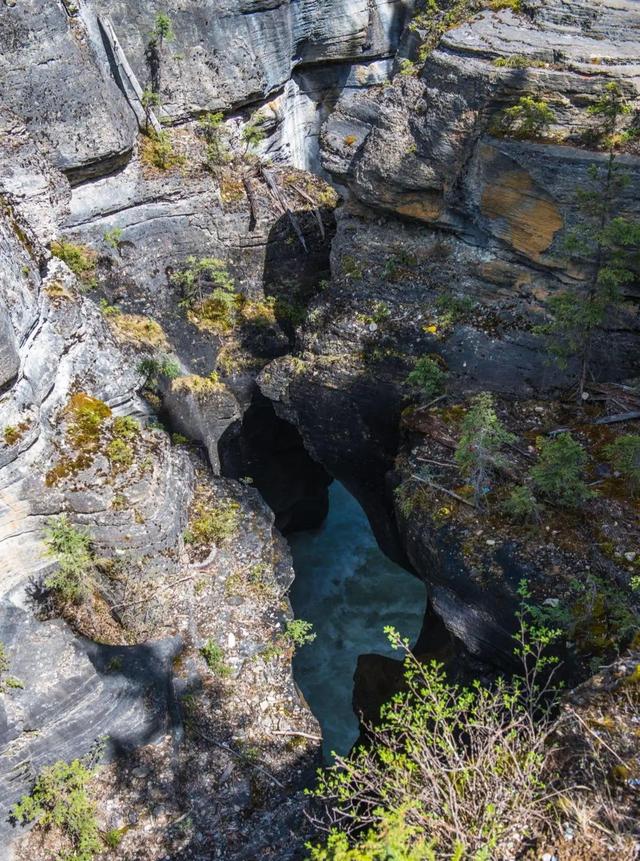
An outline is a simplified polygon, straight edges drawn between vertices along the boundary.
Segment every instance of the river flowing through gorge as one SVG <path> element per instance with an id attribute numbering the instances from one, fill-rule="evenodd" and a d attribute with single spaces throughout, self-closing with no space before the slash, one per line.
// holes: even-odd
<path id="1" fill-rule="evenodd" d="M 296 617 L 310 621 L 316 634 L 315 640 L 297 651 L 293 661 L 295 679 L 322 728 L 324 758 L 331 759 L 331 752 L 346 754 L 358 737 L 359 725 L 352 707 L 353 679 L 359 654 L 372 653 L 397 657 L 390 647 L 383 629 L 387 625 L 393 625 L 405 636 L 415 641 L 424 619 L 426 596 L 424 584 L 389 560 L 378 547 L 364 512 L 358 503 L 339 482 L 334 481 L 329 490 L 329 515 L 320 529 L 293 534 L 289 537 L 296 575 L 291 592 L 291 599 Z"/>

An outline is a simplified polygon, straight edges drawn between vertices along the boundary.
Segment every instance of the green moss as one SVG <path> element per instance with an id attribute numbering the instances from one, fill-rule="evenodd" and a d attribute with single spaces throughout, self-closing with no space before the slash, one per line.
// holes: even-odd
<path id="1" fill-rule="evenodd" d="M 149 167 L 165 172 L 170 171 L 185 164 L 186 160 L 185 156 L 176 152 L 171 136 L 168 130 L 158 132 L 150 132 L 148 136 L 142 137 L 140 152 L 140 157 L 143 164 Z"/>
<path id="2" fill-rule="evenodd" d="M 218 546 L 235 534 L 239 525 L 240 504 L 234 501 L 227 501 L 215 507 L 210 506 L 203 502 L 197 503 L 190 521 L 189 528 L 185 534 L 184 538 L 186 542 L 196 545 L 214 544 Z"/>
<path id="3" fill-rule="evenodd" d="M 64 411 L 63 416 L 68 421 L 67 437 L 70 443 L 76 448 L 82 450 L 91 450 L 95 448 L 100 436 L 105 422 L 111 415 L 111 409 L 101 400 L 93 397 L 84 392 L 77 392 L 71 396 Z"/>
<path id="4" fill-rule="evenodd" d="M 29 427 L 31 423 L 24 421 L 16 425 L 6 425 L 2 433 L 6 446 L 12 446 L 19 442 L 22 437 Z"/>
<path id="5" fill-rule="evenodd" d="M 109 442 L 106 448 L 106 453 L 113 467 L 117 469 L 127 469 L 133 464 L 134 458 L 134 451 L 131 445 L 123 439 L 116 437 Z"/>
<path id="6" fill-rule="evenodd" d="M 112 329 L 125 341 L 138 345 L 142 344 L 150 347 L 168 350 L 169 346 L 166 336 L 162 327 L 158 322 L 150 318 L 140 315 L 126 314 L 122 313 L 114 316 L 109 319 Z"/>
<path id="7" fill-rule="evenodd" d="M 210 638 L 199 651 L 204 659 L 209 669 L 218 676 L 223 678 L 228 677 L 231 673 L 231 669 L 225 660 L 223 651 L 219 645 L 212 640 Z"/>
<path id="8" fill-rule="evenodd" d="M 140 426 L 137 420 L 130 416 L 122 416 L 114 418 L 112 425 L 112 432 L 115 436 L 125 440 L 133 439 L 139 436 L 140 432 Z"/>

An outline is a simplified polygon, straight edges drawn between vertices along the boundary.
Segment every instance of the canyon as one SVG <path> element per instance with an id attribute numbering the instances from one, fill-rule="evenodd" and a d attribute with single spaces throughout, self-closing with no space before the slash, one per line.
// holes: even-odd
<path id="1" fill-rule="evenodd" d="M 563 245 L 582 217 L 577 193 L 612 156 L 593 136 L 593 107 L 615 81 L 628 105 L 624 128 L 635 128 L 640 78 L 640 11 L 632 0 L 528 0 L 522 3 L 445 4 L 430 17 L 408 0 L 170 0 L 166 4 L 93 0 L 6 0 L 0 11 L 0 337 L 0 636 L 16 686 L 2 689 L 0 704 L 0 834 L 12 860 L 48 858 L 46 837 L 10 821 L 9 812 L 47 764 L 87 757 L 104 762 L 94 786 L 102 828 L 123 838 L 109 857 L 141 859 L 299 859 L 312 832 L 304 793 L 321 761 L 321 728 L 293 679 L 290 590 L 295 574 L 288 542 L 322 525 L 336 492 L 356 498 L 381 550 L 428 603 L 416 609 L 415 651 L 443 659 L 454 675 L 511 669 L 520 582 L 526 578 L 538 604 L 576 601 L 573 577 L 597 575 L 606 645 L 564 649 L 568 680 L 574 686 L 627 641 L 610 594 L 620 591 L 637 619 L 633 583 L 639 528 L 635 504 L 613 493 L 594 501 L 585 522 L 563 516 L 540 536 L 459 502 L 415 481 L 425 461 L 450 462 L 460 403 L 489 391 L 503 420 L 533 447 L 513 457 L 531 460 L 535 436 L 567 425 L 588 436 L 596 405 L 617 385 L 625 404 L 640 372 L 639 283 L 630 283 L 593 338 L 587 396 L 576 419 L 563 398 L 581 371 L 575 357 L 562 367 L 550 362 L 539 327 L 557 295 L 583 282 L 586 269 L 568 258 Z M 49 530 L 60 515 L 91 537 L 91 590 L 81 607 L 59 607 L 46 584 L 56 567 Z M 355 705 L 368 719 L 397 685 L 398 663 L 375 655 L 358 662 Z M 548 101 L 553 117 L 543 135 L 502 134 L 496 121 L 525 95 Z M 629 219 L 640 218 L 640 147 L 632 134 L 614 157 L 626 176 L 615 205 Z M 422 356 L 434 356 L 447 373 L 446 402 L 424 405 L 407 384 L 407 375 Z M 228 515 L 218 534 L 199 543 L 198 530 L 213 511 Z M 224 656 L 216 674 L 205 659 L 208 643 Z M 207 317 L 206 293 L 215 290 L 217 317 Z"/>

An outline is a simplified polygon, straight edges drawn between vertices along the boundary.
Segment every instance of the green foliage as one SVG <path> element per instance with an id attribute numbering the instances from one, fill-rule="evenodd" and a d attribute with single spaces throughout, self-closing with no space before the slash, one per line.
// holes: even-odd
<path id="1" fill-rule="evenodd" d="M 625 97 L 619 82 L 612 81 L 607 84 L 601 97 L 592 105 L 588 107 L 587 113 L 596 120 L 595 132 L 607 149 L 611 149 L 621 141 L 617 136 L 619 123 L 622 118 L 632 112 L 632 108 Z"/>
<path id="2" fill-rule="evenodd" d="M 59 761 L 43 769 L 37 779 L 31 794 L 23 797 L 11 810 L 12 816 L 21 823 L 35 822 L 39 828 L 59 830 L 70 843 L 71 848 L 62 850 L 57 857 L 58 861 L 91 861 L 102 849 L 95 808 L 88 795 L 88 786 L 93 774 L 81 760 L 76 759 L 69 763 Z"/>
<path id="3" fill-rule="evenodd" d="M 439 395 L 443 392 L 447 374 L 442 368 L 437 360 L 429 356 L 425 356 L 418 359 L 415 364 L 414 369 L 407 375 L 407 383 L 419 390 L 424 397 L 429 400 Z"/>
<path id="4" fill-rule="evenodd" d="M 115 436 L 125 440 L 133 439 L 139 436 L 140 432 L 140 425 L 138 421 L 131 416 L 121 416 L 114 419 L 112 425 L 112 431 Z"/>
<path id="5" fill-rule="evenodd" d="M 266 132 L 263 127 L 264 117 L 260 112 L 256 112 L 242 130 L 241 136 L 245 146 L 245 152 L 258 145 L 266 138 Z"/>
<path id="6" fill-rule="evenodd" d="M 146 88 L 143 92 L 141 98 L 141 104 L 145 113 L 145 131 L 151 140 L 152 136 L 151 117 L 153 112 L 153 108 L 160 106 L 161 102 L 160 94 L 149 88 Z M 153 162 L 153 154 L 149 157 Z"/>
<path id="7" fill-rule="evenodd" d="M 115 250 L 118 250 L 121 240 L 123 232 L 122 228 L 118 227 L 115 227 L 105 231 L 103 238 L 107 245 Z"/>
<path id="8" fill-rule="evenodd" d="M 106 448 L 106 453 L 113 467 L 117 469 L 127 469 L 133 464 L 134 458 L 134 451 L 131 445 L 122 438 L 116 437 L 109 442 Z"/>
<path id="9" fill-rule="evenodd" d="M 640 491 L 640 435 L 634 434 L 627 434 L 619 437 L 612 443 L 606 447 L 606 454 L 614 468 L 621 473 L 623 477 L 629 481 L 634 492 Z"/>
<path id="10" fill-rule="evenodd" d="M 461 423 L 461 435 L 455 451 L 455 460 L 462 474 L 466 477 L 473 489 L 475 502 L 479 504 L 490 490 L 490 479 L 495 472 L 505 468 L 506 460 L 502 452 L 503 446 L 515 442 L 515 437 L 505 429 L 495 413 L 492 397 L 489 393 L 481 393 L 473 399 L 471 408 L 467 412 Z"/>
<path id="11" fill-rule="evenodd" d="M 240 518 L 240 506 L 238 502 L 229 500 L 213 508 L 202 502 L 196 504 L 187 532 L 183 535 L 186 542 L 198 546 L 212 543 L 219 546 L 222 542 L 234 535 L 238 529 Z"/>
<path id="12" fill-rule="evenodd" d="M 521 69 L 526 68 L 544 66 L 544 62 L 524 55 L 517 54 L 513 54 L 506 57 L 499 57 L 493 60 L 493 65 L 499 68 Z"/>
<path id="13" fill-rule="evenodd" d="M 489 0 L 488 4 L 489 8 L 495 11 L 498 11 L 502 9 L 508 9 L 517 14 L 522 13 L 522 0 Z"/>
<path id="14" fill-rule="evenodd" d="M 4 693 L 8 689 L 22 689 L 24 686 L 23 682 L 9 674 L 10 664 L 5 645 L 0 640 L 0 693 Z"/>
<path id="15" fill-rule="evenodd" d="M 186 308 L 193 322 L 199 322 L 212 329 L 219 332 L 227 331 L 233 327 L 239 302 L 239 294 L 236 293 L 233 280 L 229 274 L 225 262 L 217 258 L 197 258 L 189 256 L 183 268 L 172 276 L 172 283 L 179 287 L 183 297 L 181 305 Z"/>
<path id="16" fill-rule="evenodd" d="M 340 261 L 343 274 L 347 277 L 359 280 L 363 278 L 363 270 L 361 262 L 351 255 L 344 255 Z"/>
<path id="17" fill-rule="evenodd" d="M 416 6 L 416 11 L 409 25 L 410 29 L 420 38 L 422 42 L 418 51 L 418 61 L 423 64 L 431 52 L 436 46 L 445 32 L 473 16 L 484 5 L 478 0 L 424 0 Z"/>
<path id="18" fill-rule="evenodd" d="M 173 41 L 175 37 L 170 17 L 166 13 L 158 12 L 155 17 L 154 22 L 154 26 L 151 38 L 153 43 L 158 42 L 161 46 L 164 41 Z"/>
<path id="19" fill-rule="evenodd" d="M 170 134 L 166 129 L 159 132 L 150 131 L 147 137 L 143 139 L 143 144 L 141 154 L 142 161 L 146 164 L 163 171 L 167 171 L 173 168 L 184 164 L 186 159 L 183 155 L 176 153 Z"/>
<path id="20" fill-rule="evenodd" d="M 217 112 L 213 113 L 209 112 L 202 117 L 199 121 L 199 129 L 206 142 L 207 146 L 206 167 L 214 173 L 219 167 L 228 163 L 231 159 L 231 155 L 228 148 L 224 134 L 224 116 L 222 112 Z"/>
<path id="21" fill-rule="evenodd" d="M 96 257 L 95 252 L 83 245 L 73 243 L 64 239 L 60 239 L 51 243 L 51 253 L 56 257 L 62 260 L 77 277 L 84 288 L 91 289 L 97 285 L 96 270 Z"/>
<path id="22" fill-rule="evenodd" d="M 594 492 L 589 489 L 584 480 L 584 472 L 587 460 L 586 451 L 567 431 L 549 439 L 538 437 L 537 444 L 540 454 L 538 462 L 532 467 L 530 474 L 534 485 L 551 503 L 568 508 L 577 508 L 594 496 Z"/>
<path id="23" fill-rule="evenodd" d="M 625 287 L 636 281 L 640 251 L 640 220 L 615 214 L 615 203 L 629 180 L 628 175 L 617 165 L 614 149 L 617 142 L 617 129 L 620 118 L 629 110 L 618 83 L 611 82 L 605 89 L 605 93 L 588 111 L 600 121 L 594 133 L 609 147 L 609 158 L 605 165 L 593 164 L 588 171 L 588 184 L 577 191 L 577 202 L 580 220 L 565 237 L 565 252 L 574 265 L 586 272 L 583 284 L 552 297 L 549 302 L 550 321 L 538 327 L 536 331 L 548 337 L 548 350 L 562 368 L 570 357 L 578 357 L 581 366 L 577 396 L 580 401 L 586 384 L 594 336 L 604 323 L 609 312 L 621 301 Z"/>
<path id="24" fill-rule="evenodd" d="M 65 515 L 49 519 L 45 532 L 45 542 L 48 555 L 53 557 L 58 563 L 58 569 L 46 578 L 45 585 L 54 591 L 63 602 L 77 603 L 85 598 L 89 590 L 93 565 L 90 535 L 84 530 L 73 526 Z"/>
<path id="25" fill-rule="evenodd" d="M 529 139 L 543 137 L 550 125 L 554 122 L 555 116 L 554 112 L 544 100 L 538 100 L 528 94 L 520 97 L 517 103 L 511 107 L 503 110 L 491 130 L 495 133 L 502 134 L 521 139 Z"/>
<path id="26" fill-rule="evenodd" d="M 118 829 L 117 827 L 112 829 L 108 830 L 104 836 L 104 842 L 109 849 L 117 849 L 126 833 L 124 828 Z"/>
<path id="27" fill-rule="evenodd" d="M 220 646 L 209 638 L 200 651 L 209 669 L 216 675 L 220 677 L 228 677 L 231 673 L 231 669 L 225 661 L 224 653 Z"/>
<path id="28" fill-rule="evenodd" d="M 114 317 L 119 315 L 122 313 L 120 308 L 116 306 L 109 303 L 106 298 L 102 297 L 100 300 L 99 305 L 100 310 L 105 316 L 110 317 Z"/>
<path id="29" fill-rule="evenodd" d="M 167 356 L 158 359 L 149 357 L 142 359 L 138 365 L 137 370 L 145 379 L 145 385 L 150 385 L 157 386 L 160 377 L 164 377 L 168 380 L 173 380 L 180 376 L 181 370 L 179 363 Z"/>
<path id="30" fill-rule="evenodd" d="M 417 74 L 418 68 L 414 62 L 407 58 L 405 58 L 400 61 L 398 72 L 400 75 L 407 76 L 413 76 Z"/>
<path id="31" fill-rule="evenodd" d="M 313 631 L 313 627 L 310 622 L 300 619 L 295 619 L 287 621 L 285 629 L 285 637 L 290 645 L 295 648 L 301 647 L 314 641 L 317 635 Z"/>
<path id="32" fill-rule="evenodd" d="M 447 327 L 452 325 L 468 316 L 474 308 L 474 303 L 472 299 L 468 297 L 460 297 L 448 292 L 438 294 L 435 299 L 435 305 L 438 312 L 438 322 L 441 327 Z"/>
<path id="33" fill-rule="evenodd" d="M 503 509 L 508 516 L 513 520 L 517 522 L 537 522 L 540 518 L 541 507 L 537 501 L 535 496 L 528 486 L 522 485 L 513 488 L 508 497 L 503 504 Z"/>
<path id="34" fill-rule="evenodd" d="M 513 846 L 528 835 L 547 809 L 548 790 L 544 782 L 548 754 L 547 741 L 552 725 L 547 699 L 555 697 L 549 681 L 556 660 L 544 654 L 559 632 L 531 622 L 525 605 L 520 616 L 520 626 L 514 645 L 523 667 L 522 675 L 508 681 L 501 678 L 489 686 L 477 682 L 465 688 L 450 682 L 438 662 L 420 663 L 394 629 L 386 629 L 393 646 L 404 651 L 405 689 L 382 708 L 379 725 L 369 729 L 369 744 L 357 748 L 346 757 L 336 757 L 336 764 L 320 773 L 314 795 L 323 801 L 333 829 L 325 846 L 311 848 L 311 861 L 392 861 L 450 859 L 454 861 L 488 861 L 513 855 Z M 370 828 L 363 834 L 364 823 Z"/>
<path id="35" fill-rule="evenodd" d="M 407 822 L 410 806 L 408 808 L 389 811 L 381 810 L 375 827 L 358 839 L 357 845 L 351 846 L 346 832 L 334 830 L 330 833 L 324 846 L 307 846 L 310 851 L 309 861 L 439 861 L 432 847 L 424 838 L 419 829 Z M 452 854 L 449 859 L 455 859 Z"/>

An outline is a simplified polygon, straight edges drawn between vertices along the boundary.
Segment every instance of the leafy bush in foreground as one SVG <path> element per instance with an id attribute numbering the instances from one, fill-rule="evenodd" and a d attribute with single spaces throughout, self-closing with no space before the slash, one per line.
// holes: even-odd
<path id="1" fill-rule="evenodd" d="M 544 650 L 559 634 L 544 627 L 532 628 L 522 615 L 516 650 L 524 669 L 522 677 L 485 687 L 479 682 L 464 688 L 447 681 L 442 666 L 435 662 L 420 664 L 394 629 L 387 629 L 392 645 L 405 651 L 405 689 L 382 708 L 380 725 L 369 730 L 369 742 L 346 757 L 337 757 L 335 765 L 320 773 L 315 795 L 324 801 L 330 834 L 324 846 L 309 847 L 311 861 L 415 861 L 491 861 L 513 854 L 513 847 L 538 830 L 548 816 L 547 805 L 553 793 L 543 782 L 549 755 L 547 742 L 552 726 L 548 702 L 554 659 L 543 656 Z"/>

